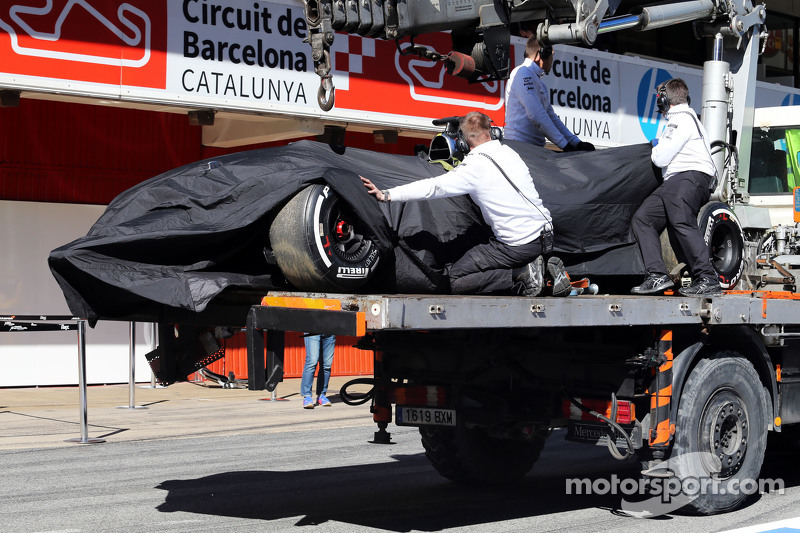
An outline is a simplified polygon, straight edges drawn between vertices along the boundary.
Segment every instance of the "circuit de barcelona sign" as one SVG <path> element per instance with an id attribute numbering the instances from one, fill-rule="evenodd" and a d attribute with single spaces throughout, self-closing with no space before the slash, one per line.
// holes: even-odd
<path id="1" fill-rule="evenodd" d="M 255 114 L 275 114 L 305 118 L 323 118 L 348 122 L 379 122 L 396 127 L 433 130 L 431 119 L 464 114 L 477 108 L 489 114 L 497 124 L 504 124 L 504 82 L 470 83 L 446 74 L 444 65 L 401 53 L 410 44 L 339 34 L 331 50 L 336 102 L 329 114 L 319 110 L 316 99 L 319 79 L 313 71 L 301 1 L 205 0 L 8 0 L 0 5 L 0 88 L 25 90 Z M 655 137 L 660 120 L 654 110 L 655 86 L 668 77 L 685 77 L 693 94 L 701 94 L 701 70 L 567 46 L 557 46 L 552 72 L 545 77 L 553 106 L 565 124 L 581 138 L 603 145 L 640 143 Z M 757 105 L 777 105 L 798 100 L 797 90 L 762 83 L 757 92 Z M 444 55 L 451 50 L 448 33 L 420 34 L 414 41 Z M 521 63 L 525 40 L 512 37 L 514 64 Z"/>

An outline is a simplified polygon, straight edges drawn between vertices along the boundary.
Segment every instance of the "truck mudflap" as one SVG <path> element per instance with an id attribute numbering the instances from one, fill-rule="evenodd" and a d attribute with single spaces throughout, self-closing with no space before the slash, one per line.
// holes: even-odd
<path id="1" fill-rule="evenodd" d="M 567 427 L 567 431 L 566 440 L 573 442 L 592 444 L 599 446 L 608 446 L 609 437 L 613 432 L 615 445 L 619 448 L 627 448 L 628 444 L 625 438 L 615 431 L 612 432 L 608 424 L 600 421 L 576 420 L 570 420 Z M 641 427 L 634 424 L 619 425 L 627 432 L 634 445 L 642 443 L 642 438 Z"/>
<path id="2" fill-rule="evenodd" d="M 643 442 L 642 427 L 636 420 L 635 404 L 631 401 L 625 400 L 618 400 L 613 395 L 611 399 L 583 398 L 576 398 L 570 397 L 563 402 L 562 409 L 563 413 L 568 419 L 566 440 L 608 447 L 614 457 L 621 459 L 629 457 L 634 451 L 642 447 Z"/>

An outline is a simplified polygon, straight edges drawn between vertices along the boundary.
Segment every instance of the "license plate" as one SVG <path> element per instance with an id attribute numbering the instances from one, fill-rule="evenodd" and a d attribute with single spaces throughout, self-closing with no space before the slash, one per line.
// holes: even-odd
<path id="1" fill-rule="evenodd" d="M 395 420 L 397 425 L 418 426 L 456 426 L 456 410 L 436 408 L 420 407 L 397 406 Z"/>

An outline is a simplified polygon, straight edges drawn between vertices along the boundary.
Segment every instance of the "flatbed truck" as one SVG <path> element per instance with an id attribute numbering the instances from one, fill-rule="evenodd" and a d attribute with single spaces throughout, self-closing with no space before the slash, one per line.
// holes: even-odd
<path id="1" fill-rule="evenodd" d="M 281 377 L 284 330 L 358 336 L 358 348 L 375 350 L 375 368 L 369 400 L 376 425 L 375 442 L 390 442 L 389 423 L 419 426 L 427 457 L 440 473 L 454 481 L 507 482 L 523 477 L 533 465 L 552 429 L 566 427 L 571 440 L 607 444 L 619 458 L 635 455 L 643 462 L 643 471 L 663 475 L 655 466 L 681 456 L 699 455 L 690 475 L 718 484 L 758 479 L 769 431 L 782 432 L 800 421 L 800 344 L 800 296 L 792 291 L 731 291 L 714 298 L 689 298 L 677 296 L 585 295 L 563 298 L 426 295 L 352 295 L 272 292 L 248 312 L 247 326 L 250 387 L 274 389 Z M 710 491 L 689 502 L 697 512 L 710 513 L 732 509 L 741 504 L 747 494 L 714 494 Z"/>
<path id="2" fill-rule="evenodd" d="M 758 480 L 770 431 L 797 446 L 800 405 L 800 301 L 796 281 L 800 218 L 800 189 L 794 189 L 794 216 L 774 224 L 767 209 L 751 204 L 748 185 L 754 118 L 752 81 L 765 17 L 764 6 L 745 2 L 680 2 L 640 8 L 629 16 L 605 17 L 609 2 L 556 3 L 535 32 L 542 43 L 593 42 L 598 33 L 627 28 L 645 30 L 694 19 L 697 34 L 714 38 L 712 59 L 704 65 L 702 120 L 708 132 L 720 183 L 698 219 L 725 292 L 719 297 L 689 298 L 670 293 L 660 296 L 583 294 L 567 298 L 271 292 L 247 313 L 249 387 L 273 389 L 281 379 L 284 330 L 357 336 L 357 347 L 375 352 L 371 392 L 359 396 L 342 389 L 345 401 L 369 401 L 377 428 L 373 442 L 390 442 L 389 423 L 418 426 L 427 458 L 442 475 L 457 482 L 509 482 L 529 472 L 553 428 L 565 428 L 571 440 L 605 444 L 616 458 L 641 460 L 644 479 L 680 479 L 680 506 L 704 514 L 736 509 L 749 494 L 732 488 Z M 331 108 L 334 98 L 326 52 L 335 30 L 396 39 L 411 36 L 410 52 L 432 61 L 449 62 L 454 73 L 475 59 L 472 71 L 496 79 L 508 74 L 507 31 L 513 21 L 536 18 L 541 1 L 512 4 L 476 2 L 474 15 L 436 9 L 426 0 L 404 3 L 388 1 L 385 19 L 375 20 L 378 3 L 368 2 L 373 18 L 362 12 L 337 11 L 338 2 L 305 1 L 317 72 L 321 75 L 320 106 Z M 444 57 L 412 44 L 414 34 L 451 28 L 467 46 Z M 686 479 L 702 481 L 704 489 L 687 495 Z M 688 281 L 679 265 L 672 271 L 677 281 Z"/>
<path id="3" fill-rule="evenodd" d="M 324 110 L 334 106 L 330 48 L 336 31 L 389 39 L 411 38 L 401 50 L 431 61 L 441 61 L 473 81 L 502 79 L 510 74 L 509 28 L 514 22 L 542 20 L 535 32 L 543 44 L 593 43 L 599 33 L 629 28 L 642 31 L 694 20 L 697 35 L 713 38 L 713 58 L 704 65 L 702 120 L 710 139 L 719 184 L 698 219 L 724 289 L 723 296 L 707 298 L 605 294 L 531 298 L 526 297 L 323 293 L 296 284 L 298 291 L 269 293 L 255 306 L 248 299 L 219 300 L 204 314 L 160 314 L 159 348 L 147 357 L 167 384 L 206 362 L 191 358 L 196 351 L 218 356 L 217 334 L 204 327 L 234 328 L 246 322 L 249 388 L 274 390 L 281 379 L 285 330 L 356 336 L 358 347 L 374 352 L 374 372 L 368 393 L 340 392 L 347 403 L 371 402 L 377 444 L 390 442 L 389 423 L 418 426 L 426 455 L 437 471 L 453 481 L 496 483 L 518 480 L 530 470 L 554 428 L 566 428 L 569 439 L 606 445 L 616 458 L 641 461 L 644 479 L 698 480 L 705 488 L 676 503 L 707 515 L 740 507 L 750 493 L 732 489 L 758 479 L 770 432 L 787 438 L 796 446 L 800 422 L 800 306 L 796 277 L 800 264 L 800 187 L 794 190 L 794 217 L 775 224 L 768 210 L 751 202 L 748 185 L 754 120 L 754 75 L 760 41 L 764 38 L 765 7 L 746 0 L 697 0 L 639 7 L 627 15 L 610 17 L 620 2 L 558 0 L 448 2 L 371 0 L 359 4 L 334 0 L 304 0 L 314 67 L 321 79 L 318 100 Z M 418 33 L 453 30 L 455 51 L 445 56 L 412 42 Z M 297 266 L 277 259 L 285 275 Z M 675 264 L 675 279 L 685 282 L 685 271 Z"/>

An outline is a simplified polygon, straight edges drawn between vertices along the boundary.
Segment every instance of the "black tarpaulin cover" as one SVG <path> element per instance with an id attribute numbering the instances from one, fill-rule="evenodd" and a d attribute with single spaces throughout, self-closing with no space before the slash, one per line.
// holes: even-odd
<path id="1" fill-rule="evenodd" d="M 447 281 L 442 269 L 472 245 L 487 240 L 490 234 L 473 202 L 466 196 L 400 204 L 380 204 L 367 194 L 357 175 L 371 178 L 381 189 L 444 173 L 444 168 L 415 156 L 400 156 L 349 148 L 342 150 L 308 140 L 285 146 L 237 153 L 182 166 L 139 184 L 116 197 L 86 235 L 51 252 L 48 263 L 64 293 L 71 312 L 94 321 L 150 313 L 155 317 L 162 306 L 200 312 L 225 289 L 242 288 L 263 291 L 287 288 L 278 268 L 265 259 L 269 220 L 299 190 L 311 183 L 327 183 L 357 214 L 382 252 L 382 275 L 360 292 L 402 293 L 447 292 Z M 573 276 L 640 274 L 644 269 L 630 229 L 630 217 L 644 198 L 659 184 L 645 144 L 590 152 L 560 153 L 511 141 L 507 142 L 527 161 L 542 199 L 553 215 L 556 234 L 555 248 Z"/>

